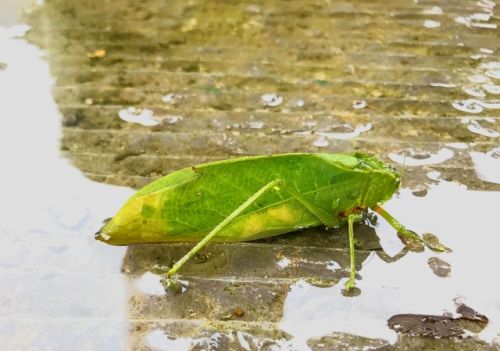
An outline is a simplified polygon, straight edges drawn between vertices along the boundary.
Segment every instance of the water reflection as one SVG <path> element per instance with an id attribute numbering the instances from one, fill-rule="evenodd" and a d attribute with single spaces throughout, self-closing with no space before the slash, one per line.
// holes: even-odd
<path id="1" fill-rule="evenodd" d="M 2 160 L 2 181 L 4 185 L 0 199 L 3 216 L 0 225 L 0 273 L 2 281 L 0 288 L 0 343 L 5 350 L 50 349 L 73 349 L 77 344 L 79 348 L 116 350 L 123 347 L 127 331 L 126 312 L 126 283 L 118 271 L 125 250 L 100 245 L 89 235 L 106 215 L 111 215 L 130 194 L 131 190 L 91 182 L 65 160 L 59 153 L 60 115 L 51 94 L 52 80 L 49 74 L 48 65 L 43 59 L 44 53 L 20 37 L 30 28 L 24 24 L 11 27 L 0 27 L 0 61 L 6 66 L 0 73 L 0 96 L 2 115 L 0 122 L 0 156 Z"/>
<path id="2" fill-rule="evenodd" d="M 484 181 L 493 183 L 500 184 L 500 147 L 497 147 L 485 153 L 479 152 L 468 152 L 472 159 L 477 176 Z"/>
<path id="3" fill-rule="evenodd" d="M 500 238 L 496 233 L 497 224 L 496 217 L 498 192 L 469 191 L 461 185 L 440 180 L 438 185 L 431 185 L 426 197 L 415 197 L 408 188 L 402 190 L 399 197 L 389 201 L 385 207 L 408 226 L 420 233 L 430 232 L 437 233 L 442 241 L 453 249 L 453 253 L 439 255 L 453 267 L 450 275 L 444 278 L 434 274 L 426 262 L 436 255 L 429 250 L 420 254 L 410 254 L 389 265 L 374 254 L 365 261 L 361 272 L 362 278 L 358 283 L 363 293 L 359 296 L 352 298 L 341 296 L 339 285 L 331 288 L 317 288 L 301 280 L 293 285 L 285 301 L 283 318 L 280 324 L 283 330 L 295 336 L 295 342 L 303 347 L 307 339 L 339 331 L 374 338 L 380 337 L 395 342 L 398 335 L 387 327 L 387 321 L 392 315 L 408 313 L 422 313 L 438 315 L 455 311 L 455 299 L 460 298 L 477 311 L 486 314 L 491 322 L 478 335 L 482 340 L 500 342 L 500 301 L 496 276 L 492 269 L 499 265 L 497 251 L 500 244 Z M 386 226 L 382 229 L 377 227 L 378 234 L 382 239 L 396 234 Z"/>
<path id="4" fill-rule="evenodd" d="M 134 107 L 128 107 L 130 108 L 123 109 L 119 111 L 119 117 L 123 120 L 132 123 L 136 123 L 140 124 L 144 126 L 154 126 L 159 124 L 160 122 L 153 114 L 153 110 L 145 109 L 141 110 Z"/>
<path id="5" fill-rule="evenodd" d="M 206 264 L 192 262 L 188 290 L 176 297 L 162 290 L 160 273 L 188 247 L 137 247 L 129 249 L 123 265 L 127 286 L 119 273 L 124 249 L 95 243 L 91 234 L 98 228 L 100 219 L 112 214 L 130 191 L 89 182 L 58 156 L 59 115 L 50 95 L 51 82 L 38 49 L 12 37 L 16 31 L 21 36 L 27 27 L 19 26 L 6 29 L 0 52 L 0 98 L 5 112 L 0 131 L 5 183 L 11 185 L 0 202 L 10 216 L 0 223 L 2 284 L 0 288 L 0 344 L 7 349 L 74 349 L 76 344 L 88 349 L 116 350 L 122 347 L 164 349 L 250 348 L 293 349 L 313 335 L 344 331 L 365 335 L 383 336 L 394 342 L 395 334 L 385 325 L 388 317 L 398 313 L 452 313 L 457 296 L 492 319 L 480 336 L 491 341 L 498 331 L 498 300 L 494 300 L 495 285 L 487 270 L 498 265 L 495 254 L 498 243 L 493 233 L 497 193 L 471 192 L 459 185 L 442 182 L 429 190 L 404 190 L 401 198 L 392 200 L 389 209 L 418 232 L 434 232 L 455 251 L 450 255 L 408 254 L 392 265 L 376 246 L 359 252 L 361 296 L 346 298 L 340 292 L 349 262 L 344 246 L 338 244 L 339 233 L 303 233 L 304 241 L 293 233 L 269 245 L 213 246 Z M 156 8 L 154 2 L 139 4 L 128 12 L 101 2 L 98 7 L 78 6 L 79 2 L 55 1 L 36 23 L 41 27 L 36 40 L 47 43 L 58 78 L 62 108 L 82 103 L 82 123 L 70 122 L 66 133 L 73 136 L 66 144 L 77 162 L 80 151 L 93 155 L 83 168 L 88 172 L 153 176 L 188 161 L 143 166 L 144 159 L 103 167 L 87 167 L 97 160 L 125 160 L 140 145 L 157 160 L 187 153 L 192 158 L 256 152 L 310 150 L 312 138 L 319 137 L 313 146 L 342 151 L 356 147 L 381 154 L 398 147 L 384 140 L 394 133 L 378 133 L 376 116 L 389 120 L 394 116 L 431 116 L 436 123 L 441 116 L 475 112 L 496 115 L 499 103 L 490 94 L 498 94 L 498 62 L 484 62 L 468 78 L 460 72 L 475 64 L 462 55 L 477 38 L 486 47 L 493 40 L 450 27 L 448 8 L 416 3 L 392 9 L 366 2 L 360 5 L 367 12 L 357 16 L 358 8 L 330 9 L 335 19 L 306 19 L 318 9 L 286 8 L 286 16 L 280 16 L 280 5 L 248 5 L 246 12 L 266 15 L 246 22 L 267 26 L 253 41 L 236 41 L 232 49 L 225 36 L 235 37 L 239 20 L 227 27 L 223 21 L 238 13 L 226 6 L 206 12 L 202 2 L 178 12 L 174 3 Z M 192 110 L 204 111 L 212 106 L 243 113 L 244 121 L 231 111 L 228 119 L 221 113 L 220 124 L 262 132 L 292 130 L 303 122 L 286 111 L 296 106 L 309 115 L 303 123 L 308 130 L 317 124 L 321 133 L 305 132 L 311 138 L 273 138 L 268 144 L 243 142 L 238 130 L 215 146 L 198 134 L 194 139 L 163 139 L 150 143 L 132 132 L 153 124 L 157 132 L 172 124 L 179 128 L 177 132 L 196 130 L 204 114 L 189 119 Z M 295 81 L 318 79 L 310 90 L 260 81 L 248 91 L 252 99 L 209 104 L 196 89 L 208 77 L 211 87 L 229 71 L 242 76 L 249 74 L 290 77 Z M 449 155 L 457 164 L 461 149 L 470 148 L 472 159 L 488 158 L 488 168 L 474 161 L 479 178 L 488 181 L 495 178 L 497 152 L 486 151 L 477 145 L 451 143 L 434 155 L 416 150 L 411 161 L 421 165 L 444 164 Z M 447 141 L 465 141 L 495 131 L 493 123 L 477 118 L 463 124 L 467 138 L 453 133 Z M 380 220 L 377 228 L 385 252 L 394 257 L 403 246 L 387 224 Z M 200 57 L 200 72 L 183 72 L 171 62 L 171 54 L 187 61 Z M 323 129 L 332 120 L 312 112 L 350 113 L 339 129 Z M 427 84 L 440 88 L 440 103 L 424 104 L 434 94 L 420 86 Z M 323 289 L 298 277 L 316 277 L 336 286 Z M 88 67 L 86 59 L 114 58 L 111 65 Z M 114 90 L 134 84 L 133 93 L 116 99 Z M 289 25 L 290 33 L 276 19 L 296 19 L 307 26 Z M 482 60 L 495 52 L 483 46 L 472 59 Z M 132 142 L 108 131 L 118 127 L 137 140 Z M 278 324 L 294 338 L 290 344 L 285 333 L 263 330 Z M 417 10 L 425 14 L 423 25 L 421 16 L 414 21 L 400 20 Z M 228 80 L 225 84 L 243 89 L 250 80 Z M 488 26 L 487 18 L 471 14 L 467 20 Z M 471 83 L 460 97 L 454 93 L 466 78 Z M 430 142 L 441 142 L 439 123 L 428 130 L 439 129 Z M 214 22 L 208 29 L 205 21 L 182 17 L 196 15 Z M 180 40 L 175 28 L 195 36 Z M 70 94 L 72 86 L 94 94 Z M 327 87 L 326 76 L 335 80 L 335 90 Z M 151 92 L 145 100 L 135 99 L 143 90 Z M 339 94 L 341 98 L 322 100 L 324 94 Z M 245 119 L 252 110 L 259 110 L 255 120 Z M 91 131 L 92 127 L 103 137 L 90 139 Z M 343 85 L 354 77 L 360 86 Z M 127 318 L 134 325 L 127 339 Z M 373 139 L 374 144 L 358 143 L 357 139 Z M 440 181 L 438 172 L 430 172 L 429 178 Z M 286 116 L 262 113 L 282 110 Z M 163 73 L 153 79 L 146 72 Z M 353 101 L 370 95 L 377 99 Z M 359 240 L 365 239 L 364 233 L 356 230 Z M 89 32 L 87 19 L 96 25 Z M 69 76 L 69 71 L 78 71 L 81 75 Z M 427 130 L 425 122 L 414 126 Z M 415 106 L 403 97 L 409 94 Z M 112 95 L 102 98 L 109 87 Z M 128 109 L 141 100 L 143 105 Z M 453 110 L 451 98 L 458 104 Z"/>
<path id="6" fill-rule="evenodd" d="M 442 163 L 450 159 L 454 156 L 454 152 L 448 148 L 441 148 L 435 153 L 419 150 L 414 149 L 416 148 L 410 148 L 387 154 L 389 155 L 387 156 L 393 161 L 398 163 L 402 165 L 411 166 L 421 166 L 426 165 L 437 164 Z"/>

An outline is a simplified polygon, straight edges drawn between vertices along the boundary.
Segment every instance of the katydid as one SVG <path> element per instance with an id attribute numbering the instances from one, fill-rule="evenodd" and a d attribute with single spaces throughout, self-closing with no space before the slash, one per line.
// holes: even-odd
<path id="1" fill-rule="evenodd" d="M 350 246 L 350 275 L 345 285 L 347 290 L 354 288 L 356 276 L 353 223 L 361 219 L 363 212 L 371 209 L 380 214 L 409 242 L 423 246 L 424 242 L 418 235 L 407 229 L 379 206 L 389 199 L 399 187 L 400 177 L 398 172 L 375 157 L 359 152 L 353 154 L 299 153 L 244 157 L 202 164 L 174 172 L 149 184 L 132 196 L 112 219 L 106 223 L 96 235 L 97 239 L 113 245 L 172 242 L 198 242 L 195 246 L 168 271 L 167 276 L 169 284 L 180 267 L 209 242 L 246 241 L 270 237 L 304 228 L 324 225 L 328 228 L 337 228 L 347 222 Z"/>

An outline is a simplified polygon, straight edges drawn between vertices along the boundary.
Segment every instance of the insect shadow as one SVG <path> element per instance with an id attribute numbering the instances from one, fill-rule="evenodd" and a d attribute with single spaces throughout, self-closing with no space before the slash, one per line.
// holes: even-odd
<path id="1" fill-rule="evenodd" d="M 158 295 L 154 297 L 138 294 L 133 297 L 131 308 L 140 315 L 144 314 L 150 317 L 182 319 L 188 314 L 194 314 L 198 317 L 224 320 L 236 308 L 245 311 L 243 319 L 256 320 L 281 314 L 285 297 L 290 286 L 301 278 L 314 285 L 329 287 L 348 280 L 350 270 L 349 257 L 349 240 L 346 226 L 339 229 L 310 228 L 270 238 L 249 242 L 227 243 L 215 243 L 207 245 L 195 258 L 186 264 L 179 279 L 187 286 L 183 294 L 175 294 L 166 288 L 164 296 Z M 133 280 L 138 279 L 145 274 L 154 273 L 160 282 L 171 265 L 178 260 L 192 247 L 191 243 L 170 243 L 166 244 L 148 244 L 130 245 L 123 260 L 122 271 Z M 356 248 L 358 279 L 362 277 L 362 265 L 367 258 L 375 254 L 388 263 L 404 256 L 406 250 L 392 258 L 385 254 L 373 227 L 362 222 L 356 224 Z M 344 293 L 350 295 L 357 295 L 361 291 L 358 289 Z"/>

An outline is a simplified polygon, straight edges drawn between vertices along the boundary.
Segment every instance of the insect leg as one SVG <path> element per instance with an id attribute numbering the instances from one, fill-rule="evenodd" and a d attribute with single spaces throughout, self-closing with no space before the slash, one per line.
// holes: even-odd
<path id="1" fill-rule="evenodd" d="M 348 280 L 345 285 L 345 289 L 349 292 L 353 288 L 355 287 L 356 267 L 355 257 L 353 223 L 362 219 L 364 217 L 358 213 L 352 213 L 347 217 L 348 223 L 349 242 L 350 256 L 350 275 Z M 336 219 L 333 215 L 329 213 L 303 198 L 300 194 L 296 193 L 294 190 L 287 188 L 283 183 L 281 187 L 292 195 L 306 208 L 328 226 L 335 226 Z"/>
<path id="2" fill-rule="evenodd" d="M 403 238 L 407 247 L 413 251 L 422 251 L 424 244 L 434 251 L 445 252 L 451 251 L 450 249 L 435 240 L 428 240 L 424 234 L 424 238 L 422 238 L 413 231 L 409 230 L 396 219 L 381 207 L 377 206 L 372 209 L 382 216 Z"/>
<path id="3" fill-rule="evenodd" d="M 409 230 L 396 219 L 381 207 L 377 206 L 372 209 L 379 214 L 396 230 L 407 247 L 412 251 L 422 251 L 424 246 L 424 240 L 414 232 Z"/>
<path id="4" fill-rule="evenodd" d="M 349 242 L 350 256 L 350 275 L 348 280 L 345 285 L 345 289 L 348 291 L 355 287 L 356 267 L 355 257 L 354 240 L 353 223 L 358 220 L 362 219 L 362 215 L 358 214 L 351 214 L 347 217 L 348 225 Z"/>
<path id="5" fill-rule="evenodd" d="M 221 222 L 209 233 L 199 242 L 186 254 L 178 261 L 174 264 L 172 268 L 167 272 L 167 286 L 171 287 L 175 287 L 175 282 L 171 278 L 179 269 L 179 268 L 197 253 L 201 249 L 230 222 L 240 214 L 247 208 L 263 194 L 270 189 L 278 186 L 281 182 L 281 180 L 275 180 L 270 182 L 264 186 L 251 196 Z"/>

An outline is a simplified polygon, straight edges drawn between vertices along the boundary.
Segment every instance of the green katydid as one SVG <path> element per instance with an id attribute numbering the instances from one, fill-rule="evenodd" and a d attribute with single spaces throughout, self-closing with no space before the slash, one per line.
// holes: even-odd
<path id="1" fill-rule="evenodd" d="M 147 185 L 130 198 L 116 215 L 101 228 L 95 237 L 109 244 L 118 245 L 170 242 L 198 242 L 195 246 L 168 271 L 167 276 L 169 284 L 175 282 L 172 278 L 183 264 L 191 258 L 210 241 L 217 242 L 246 241 L 269 237 L 305 228 L 323 225 L 329 228 L 335 228 L 347 223 L 350 243 L 350 276 L 345 285 L 347 290 L 354 288 L 356 274 L 353 223 L 360 220 L 364 211 L 370 208 L 378 213 L 391 224 L 406 241 L 423 246 L 424 240 L 401 224 L 380 206 L 392 196 L 400 185 L 400 176 L 398 172 L 375 157 L 358 152 L 353 154 L 299 153 L 245 157 L 202 164 L 174 172 Z M 437 249 L 446 250 L 443 245 Z"/>

